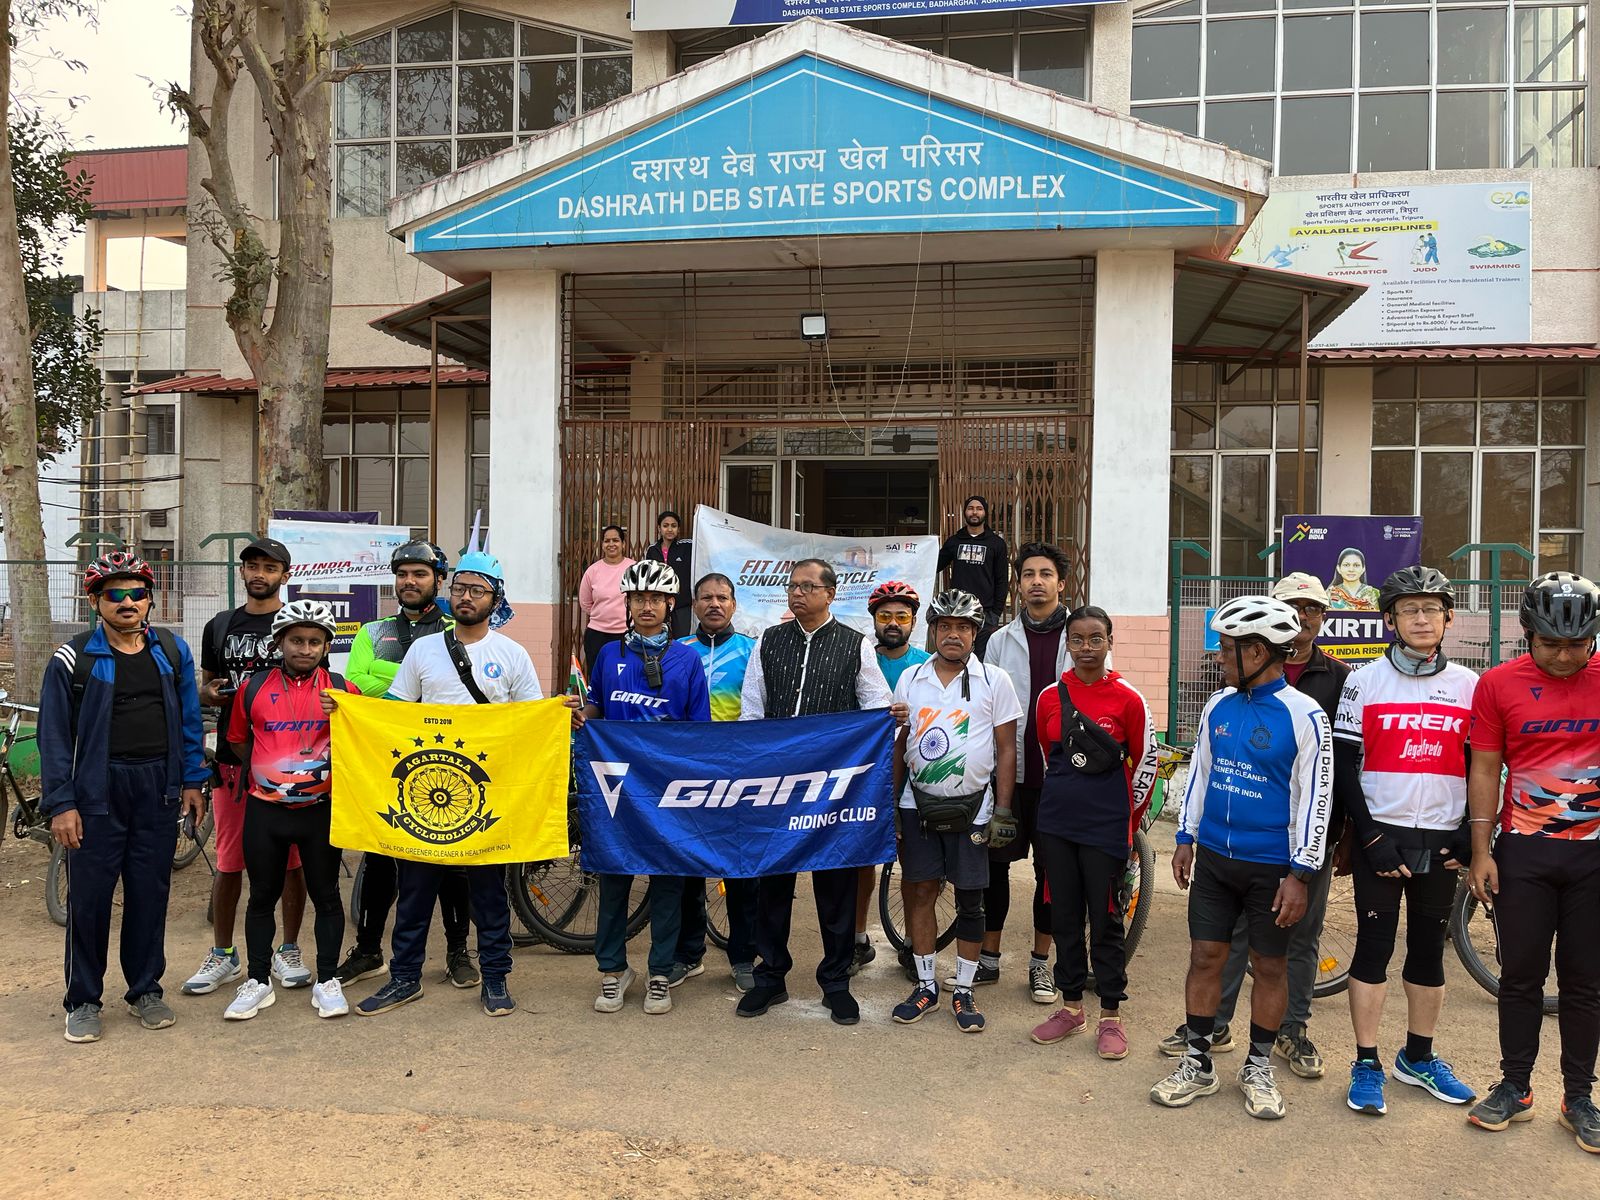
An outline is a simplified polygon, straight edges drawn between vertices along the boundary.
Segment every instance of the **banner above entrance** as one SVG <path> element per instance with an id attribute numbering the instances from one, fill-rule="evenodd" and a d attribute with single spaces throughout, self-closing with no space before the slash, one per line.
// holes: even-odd
<path id="1" fill-rule="evenodd" d="M 636 30 L 670 30 L 775 25 L 807 17 L 851 20 L 976 13 L 1094 4 L 1100 0 L 633 0 L 632 27 Z"/>
<path id="2" fill-rule="evenodd" d="M 1236 226 L 1243 220 L 1238 201 L 1062 140 L 805 53 L 530 178 L 522 179 L 412 233 L 412 253 L 471 249 L 860 233 Z"/>

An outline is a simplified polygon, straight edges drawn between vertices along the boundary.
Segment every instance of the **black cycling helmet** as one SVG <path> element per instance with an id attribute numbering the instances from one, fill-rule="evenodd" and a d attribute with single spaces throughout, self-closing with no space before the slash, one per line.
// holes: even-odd
<path id="1" fill-rule="evenodd" d="M 1585 577 L 1568 572 L 1550 572 L 1534 580 L 1526 589 L 1519 613 L 1520 623 L 1526 633 L 1561 639 L 1593 639 L 1600 630 L 1600 587 Z"/>
<path id="2" fill-rule="evenodd" d="M 1419 565 L 1402 568 L 1389 575 L 1382 584 L 1379 595 L 1379 611 L 1387 615 L 1401 598 L 1408 596 L 1436 596 L 1442 600 L 1447 611 L 1452 610 L 1454 605 L 1453 588 L 1448 578 L 1436 569 Z"/>
<path id="3" fill-rule="evenodd" d="M 448 574 L 451 565 L 443 550 L 438 546 L 426 541 L 417 540 L 408 543 L 395 550 L 391 557 L 391 571 L 398 571 L 400 566 L 408 564 L 417 564 L 429 566 L 439 575 Z"/>

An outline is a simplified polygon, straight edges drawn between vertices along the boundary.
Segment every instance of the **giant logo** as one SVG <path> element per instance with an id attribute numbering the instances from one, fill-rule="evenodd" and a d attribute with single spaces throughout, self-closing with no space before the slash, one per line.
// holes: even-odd
<path id="1" fill-rule="evenodd" d="M 672 780 L 663 790 L 657 808 L 730 808 L 745 803 L 753 807 L 782 806 L 793 800 L 807 804 L 819 800 L 844 801 L 856 779 L 874 769 L 872 763 L 849 767 L 757 777 L 733 778 L 681 778 Z M 593 761 L 589 765 L 610 814 L 615 816 L 629 767 L 628 763 Z"/>

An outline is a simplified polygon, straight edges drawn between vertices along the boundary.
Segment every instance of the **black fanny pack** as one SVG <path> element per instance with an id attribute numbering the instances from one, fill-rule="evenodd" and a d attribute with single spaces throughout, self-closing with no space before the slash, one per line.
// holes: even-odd
<path id="1" fill-rule="evenodd" d="M 925 832 L 938 833 L 965 833 L 970 829 L 982 804 L 985 792 L 981 791 L 959 796 L 942 796 L 929 793 L 912 784 L 911 788 L 920 824 Z"/>
<path id="2" fill-rule="evenodd" d="M 1058 679 L 1057 685 L 1061 716 L 1061 746 L 1073 768 L 1082 774 L 1097 775 L 1123 768 L 1127 754 L 1126 747 L 1095 722 L 1085 717 L 1072 701 L 1066 684 Z"/>

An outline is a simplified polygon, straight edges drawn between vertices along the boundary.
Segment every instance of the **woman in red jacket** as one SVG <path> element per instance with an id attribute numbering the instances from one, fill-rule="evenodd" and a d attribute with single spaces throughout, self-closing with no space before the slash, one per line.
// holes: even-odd
<path id="1" fill-rule="evenodd" d="M 1036 823 L 1036 853 L 1046 876 L 1056 953 L 1055 979 L 1064 1006 L 1031 1032 L 1034 1042 L 1051 1045 L 1087 1027 L 1082 999 L 1092 958 L 1101 1014 L 1097 1028 L 1097 1053 L 1105 1060 L 1126 1058 L 1129 1044 L 1118 1011 L 1126 997 L 1126 962 L 1120 892 L 1134 833 L 1148 803 L 1155 778 L 1156 740 L 1148 705 L 1141 694 L 1106 664 L 1113 642 L 1111 618 L 1099 607 L 1083 606 L 1068 615 L 1064 629 L 1071 665 L 1056 685 L 1038 696 L 1036 726 L 1047 764 Z M 1089 952 L 1085 952 L 1084 922 L 1089 927 Z"/>

